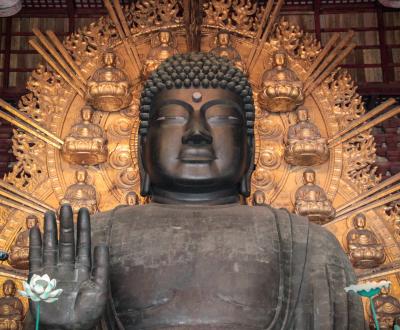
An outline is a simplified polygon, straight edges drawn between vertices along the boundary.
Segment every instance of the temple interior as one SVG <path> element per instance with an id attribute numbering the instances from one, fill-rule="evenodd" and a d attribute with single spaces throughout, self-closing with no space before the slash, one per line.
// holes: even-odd
<path id="1" fill-rule="evenodd" d="M 236 330 L 265 329 L 400 329 L 400 0 L 0 0 L 0 215 L 0 330 L 53 329 L 111 330 L 118 329 Z M 83 278 L 100 289 L 82 293 Z M 349 294 L 344 286 L 360 285 Z M 256 218 L 265 214 L 268 226 Z M 107 260 L 104 244 L 111 250 Z M 256 276 L 266 271 L 264 280 Z"/>

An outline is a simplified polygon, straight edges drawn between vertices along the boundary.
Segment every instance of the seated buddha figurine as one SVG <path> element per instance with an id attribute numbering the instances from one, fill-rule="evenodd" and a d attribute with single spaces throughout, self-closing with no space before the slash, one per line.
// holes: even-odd
<path id="1" fill-rule="evenodd" d="M 157 37 L 157 41 L 154 46 L 150 51 L 145 62 L 143 69 L 143 75 L 146 79 L 160 64 L 162 62 L 168 58 L 173 55 L 178 54 L 178 50 L 174 47 L 171 32 L 167 30 L 163 30 L 158 33 Z"/>
<path id="2" fill-rule="evenodd" d="M 97 165 L 106 161 L 108 156 L 107 139 L 106 135 L 100 126 L 91 122 L 93 111 L 90 106 L 84 106 L 81 111 L 82 122 L 73 125 L 69 134 L 65 139 L 62 150 L 63 156 L 68 162 L 79 165 Z"/>
<path id="3" fill-rule="evenodd" d="M 385 330 L 389 330 L 393 329 L 395 319 L 399 317 L 400 313 L 400 304 L 399 300 L 390 294 L 390 288 L 383 287 L 379 295 L 373 298 L 373 301 L 376 312 L 379 325 L 380 329 Z M 370 323 L 370 328 L 375 330 L 375 326 L 371 314 Z"/>
<path id="4" fill-rule="evenodd" d="M 285 51 L 277 51 L 273 56 L 273 68 L 264 72 L 261 85 L 261 91 L 258 95 L 258 100 L 262 108 L 270 112 L 289 112 L 294 110 L 297 106 L 302 104 L 304 99 L 303 84 L 292 70 L 287 67 L 287 55 Z"/>
<path id="5" fill-rule="evenodd" d="M 60 205 L 67 204 L 71 205 L 74 214 L 77 214 L 80 208 L 87 208 L 91 214 L 97 212 L 97 197 L 96 190 L 94 186 L 87 183 L 87 177 L 88 175 L 86 169 L 83 168 L 76 171 L 75 175 L 76 179 L 76 183 L 69 186 L 67 189 L 63 199 L 61 200 Z"/>
<path id="6" fill-rule="evenodd" d="M 115 53 L 111 51 L 106 51 L 103 56 L 103 60 L 104 66 L 96 71 L 87 83 L 88 90 L 87 91 L 87 102 L 97 110 L 109 112 L 118 111 L 127 107 L 131 103 L 132 97 L 131 91 L 132 87 L 127 76 L 121 69 L 117 68 L 116 60 L 117 60 Z"/>
<path id="7" fill-rule="evenodd" d="M 106 329 L 200 330 L 325 329 L 363 329 L 364 320 L 361 299 L 355 294 L 345 292 L 343 288 L 356 280 L 350 262 L 334 236 L 325 229 L 283 209 L 275 209 L 269 206 L 255 207 L 241 204 L 240 199 L 250 197 L 250 180 L 253 169 L 254 135 L 254 107 L 251 87 L 245 75 L 227 59 L 210 54 L 196 52 L 176 55 L 162 63 L 146 82 L 140 101 L 140 140 L 141 195 L 151 197 L 150 203 L 143 205 L 122 205 L 113 210 L 95 214 L 91 220 L 86 208 L 79 211 L 76 231 L 74 227 L 72 208 L 66 204 L 61 207 L 58 252 L 55 248 L 58 239 L 55 213 L 49 212 L 45 215 L 43 242 L 39 230 L 30 231 L 30 272 L 39 274 L 46 272 L 58 281 L 56 286 L 65 289 L 58 301 L 52 304 L 40 304 L 40 324 L 47 329 L 92 329 L 103 315 Z M 215 78 L 203 79 L 207 64 L 214 68 Z M 183 81 L 175 78 L 181 72 L 188 76 Z M 31 302 L 31 312 L 35 315 L 36 305 Z"/>
<path id="8" fill-rule="evenodd" d="M 385 256 L 383 245 L 379 243 L 375 234 L 370 230 L 366 228 L 366 218 L 364 214 L 360 213 L 353 218 L 353 223 L 354 229 L 350 230 L 346 238 L 349 256 L 350 260 L 354 267 L 359 268 L 373 268 L 378 266 L 384 262 Z"/>
<path id="9" fill-rule="evenodd" d="M 18 235 L 13 246 L 11 247 L 9 257 L 9 263 L 13 268 L 18 269 L 28 270 L 29 266 L 29 235 L 30 229 L 38 225 L 38 218 L 34 215 L 28 215 L 26 219 L 26 229 L 18 234 Z"/>
<path id="10" fill-rule="evenodd" d="M 3 294 L 4 296 L 0 298 L 0 330 L 22 330 L 23 311 L 23 307 L 22 303 L 19 298 L 15 297 L 16 287 L 14 281 L 7 279 L 3 284 Z"/>
<path id="11" fill-rule="evenodd" d="M 231 37 L 229 32 L 224 31 L 220 31 L 217 35 L 216 40 L 216 47 L 212 49 L 211 50 L 210 52 L 218 56 L 225 57 L 227 58 L 234 63 L 234 65 L 242 70 L 244 69 L 243 64 L 241 60 L 241 57 L 237 50 L 232 46 L 230 37 Z"/>
<path id="12" fill-rule="evenodd" d="M 308 114 L 308 110 L 301 106 L 297 111 L 298 123 L 289 127 L 287 141 L 286 143 L 284 157 L 287 163 L 292 165 L 309 166 L 323 164 L 329 157 L 329 151 L 326 139 L 321 137 L 318 127 L 316 125 L 309 121 Z"/>
<path id="13" fill-rule="evenodd" d="M 315 183 L 316 179 L 315 171 L 311 169 L 306 169 L 303 173 L 303 179 L 304 185 L 297 189 L 295 196 L 295 213 L 299 215 L 306 216 L 311 221 L 318 224 L 325 224 L 334 218 L 335 214 L 335 210 L 332 205 L 331 201 L 327 197 L 325 191 Z"/>

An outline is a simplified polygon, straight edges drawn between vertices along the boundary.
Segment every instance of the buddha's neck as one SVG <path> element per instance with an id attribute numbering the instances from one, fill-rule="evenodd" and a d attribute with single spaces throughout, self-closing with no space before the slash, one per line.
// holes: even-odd
<path id="1" fill-rule="evenodd" d="M 202 192 L 186 193 L 178 192 L 166 190 L 162 188 L 158 187 L 152 187 L 152 201 L 157 203 L 166 204 L 191 204 L 214 205 L 218 205 L 234 203 L 238 203 L 240 199 L 237 190 L 235 189 L 217 190 L 219 191 L 200 193 Z"/>

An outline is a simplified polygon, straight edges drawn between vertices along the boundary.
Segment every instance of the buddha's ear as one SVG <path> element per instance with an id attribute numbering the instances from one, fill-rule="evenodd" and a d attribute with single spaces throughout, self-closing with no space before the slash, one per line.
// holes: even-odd
<path id="1" fill-rule="evenodd" d="M 150 195 L 150 189 L 151 185 L 150 178 L 145 169 L 142 161 L 143 151 L 144 146 L 146 141 L 146 136 L 142 135 L 139 137 L 138 146 L 138 156 L 137 154 L 140 177 L 140 192 L 141 196 L 145 197 Z"/>
<path id="2" fill-rule="evenodd" d="M 250 196 L 251 188 L 251 176 L 253 172 L 254 168 L 254 155 L 253 138 L 249 136 L 248 137 L 248 154 L 247 161 L 248 161 L 246 174 L 244 174 L 241 180 L 239 189 L 239 193 L 245 197 L 249 197 Z"/>

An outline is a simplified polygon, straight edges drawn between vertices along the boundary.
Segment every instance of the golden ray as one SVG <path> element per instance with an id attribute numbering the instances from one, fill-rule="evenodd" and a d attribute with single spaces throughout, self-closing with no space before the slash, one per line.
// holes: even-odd
<path id="1" fill-rule="evenodd" d="M 82 72 L 79 67 L 72 58 L 64 46 L 57 37 L 53 31 L 47 29 L 46 33 L 50 40 L 52 41 L 56 48 L 61 54 L 74 71 L 83 84 L 86 84 L 86 80 Z"/>
<path id="2" fill-rule="evenodd" d="M 44 128 L 27 115 L 24 113 L 18 110 L 12 106 L 2 99 L 0 97 L 0 107 L 4 108 L 6 110 L 14 116 L 20 119 L 25 125 L 29 125 L 33 128 L 39 131 L 41 135 L 42 135 L 47 139 L 51 139 L 54 141 L 50 141 L 53 143 L 59 146 L 63 144 L 64 143 L 62 139 L 61 139 L 57 136 Z M 16 118 L 10 116 L 11 119 L 15 119 L 16 121 Z M 8 120 L 4 116 L 3 120 L 4 119 Z M 33 131 L 37 133 L 38 132 L 32 129 Z M 2 112 L 3 114 L 7 115 L 6 113 Z M 21 127 L 19 127 L 23 129 L 25 128 Z M 18 124 L 14 125 L 18 126 Z"/>
<path id="3" fill-rule="evenodd" d="M 332 148 L 348 140 L 369 129 L 400 113 L 400 106 L 398 106 L 393 109 L 378 117 L 366 123 L 359 127 L 354 129 L 348 133 L 344 135 L 341 136 L 335 140 L 328 143 L 328 148 Z"/>
<path id="4" fill-rule="evenodd" d="M 68 75 L 50 56 L 36 41 L 31 39 L 29 42 L 34 49 L 44 58 L 47 62 L 64 80 L 82 97 L 84 97 L 84 93 L 74 82 Z"/>
<path id="5" fill-rule="evenodd" d="M 254 40 L 254 45 L 251 50 L 250 54 L 247 61 L 248 65 L 247 66 L 247 72 L 249 72 L 250 65 L 251 65 L 255 54 L 257 49 L 260 42 L 260 39 L 262 35 L 262 32 L 270 14 L 273 6 L 274 0 L 268 0 L 264 9 L 263 17 L 262 18 L 258 27 L 258 28 L 256 36 Z"/>
<path id="6" fill-rule="evenodd" d="M 355 42 L 350 44 L 343 50 L 341 51 L 335 59 L 321 74 L 318 78 L 308 85 L 308 87 L 305 87 L 304 91 L 306 95 L 308 95 L 312 93 L 314 89 L 322 83 L 343 61 L 348 55 L 356 46 Z"/>
<path id="7" fill-rule="evenodd" d="M 123 28 L 111 3 L 110 0 L 103 0 L 105 6 L 109 14 L 111 19 L 115 25 L 116 28 L 120 38 L 121 38 L 123 44 L 128 56 L 128 58 L 132 65 L 134 67 L 138 74 L 140 74 L 140 65 L 136 62 L 133 50 L 132 50 L 131 46 L 128 42 L 127 37 L 128 37 L 124 32 Z"/>
<path id="8" fill-rule="evenodd" d="M 359 201 L 360 202 L 355 202 L 347 207 L 347 208 L 343 209 L 339 212 L 336 213 L 336 217 L 340 216 L 343 214 L 350 212 L 355 209 L 365 205 L 378 199 L 383 198 L 395 192 L 396 192 L 400 191 L 400 183 L 379 192 L 368 198 L 365 198 Z"/>
<path id="9" fill-rule="evenodd" d="M 341 215 L 337 217 L 332 221 L 322 226 L 326 226 L 341 221 L 358 213 L 365 212 L 372 210 L 379 207 L 397 200 L 400 200 L 400 192 L 395 194 L 394 194 L 382 199 L 372 198 L 371 197 L 370 201 L 374 201 L 371 204 L 360 207 L 353 210 L 349 212 L 344 213 Z"/>
<path id="10" fill-rule="evenodd" d="M 347 208 L 353 204 L 358 202 L 370 196 L 379 191 L 396 182 L 400 180 L 400 173 L 397 173 L 397 174 L 390 177 L 369 190 L 361 194 L 357 197 L 347 202 L 336 208 L 337 215 L 341 211 Z"/>
<path id="11" fill-rule="evenodd" d="M 248 70 L 249 73 L 252 70 L 260 55 L 267 39 L 269 37 L 275 22 L 278 16 L 282 6 L 284 2 L 284 0 L 278 0 L 278 1 L 269 19 L 267 26 L 257 47 L 253 58 L 251 63 L 249 63 Z"/>
<path id="12" fill-rule="evenodd" d="M 14 186 L 3 180 L 0 180 L 0 187 L 22 198 L 26 199 L 40 207 L 45 210 L 50 210 L 55 211 L 55 209 L 50 206 L 42 201 L 17 188 Z"/>
<path id="13" fill-rule="evenodd" d="M 345 128 L 339 132 L 334 135 L 333 137 L 328 140 L 328 143 L 331 143 L 342 136 L 355 128 L 360 125 L 365 123 L 368 120 L 377 115 L 385 110 L 390 106 L 396 103 L 396 100 L 393 98 L 389 98 L 388 100 L 380 104 L 376 107 L 375 108 L 356 119 L 349 123 L 349 125 Z"/>
<path id="14" fill-rule="evenodd" d="M 0 205 L 4 205 L 8 207 L 9 207 L 25 212 L 29 214 L 35 214 L 39 216 L 40 217 L 42 217 L 45 212 L 41 212 L 37 210 L 24 205 L 19 203 L 17 203 L 1 196 L 0 197 Z"/>
<path id="15" fill-rule="evenodd" d="M 47 50 L 54 58 L 58 63 L 70 77 L 74 82 L 81 90 L 85 91 L 86 88 L 84 84 L 78 79 L 76 74 L 71 69 L 68 64 L 60 55 L 54 47 L 47 39 L 42 33 L 41 31 L 36 28 L 33 28 L 33 32 L 35 35 L 37 37 Z"/>
<path id="16" fill-rule="evenodd" d="M 308 81 L 307 80 L 310 75 L 314 73 L 314 72 L 320 64 L 327 56 L 329 52 L 337 41 L 339 39 L 340 35 L 339 33 L 335 32 L 330 38 L 326 44 L 323 49 L 319 54 L 309 69 L 306 73 L 304 80 Z"/>
<path id="17" fill-rule="evenodd" d="M 26 199 L 12 193 L 1 188 L 0 189 L 0 196 L 4 197 L 17 203 L 19 203 L 26 206 L 36 210 L 37 211 L 43 213 L 49 210 L 44 208 Z"/>

